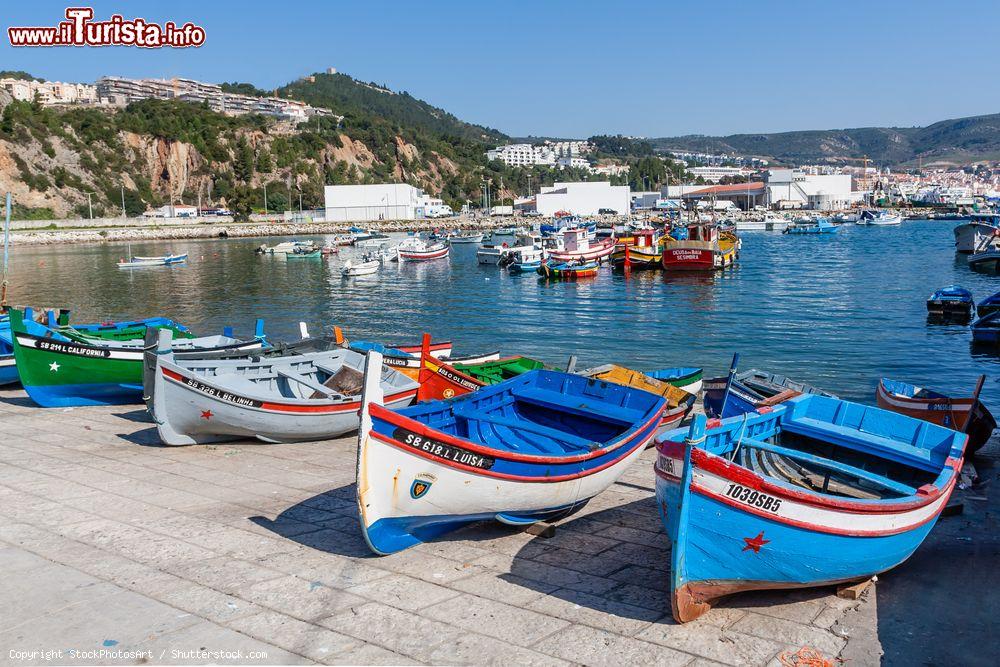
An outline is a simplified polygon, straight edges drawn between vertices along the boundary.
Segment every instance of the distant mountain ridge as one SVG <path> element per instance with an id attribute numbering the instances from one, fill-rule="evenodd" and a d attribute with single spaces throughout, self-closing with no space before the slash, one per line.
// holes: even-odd
<path id="1" fill-rule="evenodd" d="M 909 165 L 921 160 L 925 163 L 938 161 L 960 163 L 1000 159 L 1000 113 L 939 121 L 925 127 L 879 127 L 715 136 L 692 135 L 651 139 L 651 143 L 660 151 L 678 150 L 711 153 L 731 153 L 769 158 L 782 163 L 856 163 L 866 155 L 875 163 L 887 165 Z"/>

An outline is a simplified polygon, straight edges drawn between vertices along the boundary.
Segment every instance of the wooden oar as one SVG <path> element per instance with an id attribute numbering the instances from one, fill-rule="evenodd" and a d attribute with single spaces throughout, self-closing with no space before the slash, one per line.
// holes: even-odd
<path id="1" fill-rule="evenodd" d="M 972 397 L 973 399 L 964 425 L 960 432 L 966 433 L 972 421 L 976 406 L 979 402 L 979 397 L 985 382 L 986 378 L 985 374 L 979 376 L 979 378 Z"/>

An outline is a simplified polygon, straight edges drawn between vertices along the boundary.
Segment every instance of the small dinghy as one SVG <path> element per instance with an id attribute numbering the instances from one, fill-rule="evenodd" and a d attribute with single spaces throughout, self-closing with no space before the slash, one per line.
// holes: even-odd
<path id="1" fill-rule="evenodd" d="M 991 249 L 968 255 L 968 261 L 969 267 L 974 271 L 993 274 L 1000 273 L 1000 249 L 992 248 Z"/>
<path id="2" fill-rule="evenodd" d="M 696 396 L 684 390 L 678 388 L 666 382 L 652 378 L 641 372 L 608 363 L 582 372 L 583 376 L 620 384 L 652 393 L 661 397 L 667 402 L 660 425 L 660 430 L 674 427 L 690 414 L 696 400 Z"/>
<path id="3" fill-rule="evenodd" d="M 689 367 L 676 367 L 650 371 L 646 371 L 645 374 L 655 379 L 664 381 L 697 396 L 700 392 L 702 388 L 702 379 L 703 371 L 701 368 Z"/>
<path id="4" fill-rule="evenodd" d="M 144 340 L 140 339 L 128 341 L 101 341 L 77 335 L 69 328 L 51 329 L 25 318 L 23 311 L 11 308 L 10 315 L 14 353 L 21 382 L 31 399 L 43 407 L 68 407 L 90 405 L 112 405 L 142 402 Z M 225 335 L 179 339 L 174 346 L 176 355 L 180 358 L 242 353 L 246 355 L 267 345 L 262 321 L 258 320 L 254 337 L 244 340 Z"/>
<path id="5" fill-rule="evenodd" d="M 250 438 L 272 443 L 323 440 L 345 434 L 357 428 L 365 356 L 345 348 L 279 357 L 267 356 L 230 360 L 175 360 L 169 330 L 161 333 L 155 353 L 156 366 L 151 410 L 162 442 L 168 445 L 186 445 Z M 409 405 L 416 396 L 417 386 L 414 381 L 389 368 L 382 368 L 379 379 L 386 405 L 397 408 Z"/>
<path id="6" fill-rule="evenodd" d="M 383 406 L 377 381 L 382 356 L 372 351 L 368 356 L 357 457 L 357 497 L 363 535 L 371 550 L 378 554 L 389 554 L 438 537 L 472 522 L 493 519 L 516 526 L 560 518 L 576 511 L 618 479 L 651 441 L 659 424 L 666 401 L 650 393 L 573 374 L 538 369 L 453 400 L 433 402 L 393 411 Z"/>
<path id="7" fill-rule="evenodd" d="M 962 466 L 967 436 L 950 429 L 877 408 L 816 395 L 798 396 L 772 409 L 725 420 L 706 423 L 704 416 L 697 416 L 689 429 L 677 429 L 658 439 L 655 469 L 657 501 L 663 523 L 671 541 L 671 602 L 674 619 L 683 623 L 702 616 L 721 597 L 743 591 L 821 586 L 862 581 L 902 563 L 920 546 L 948 501 Z"/>
<path id="8" fill-rule="evenodd" d="M 969 438 L 968 452 L 973 453 L 979 450 L 989 439 L 998 424 L 989 409 L 978 399 L 986 376 L 981 376 L 974 391 L 971 396 L 953 397 L 933 390 L 896 380 L 881 377 L 876 393 L 877 403 L 879 407 L 953 429 L 967 434 Z"/>
<path id="9" fill-rule="evenodd" d="M 484 240 L 485 234 L 481 233 L 471 233 L 467 234 L 451 234 L 445 239 L 451 244 L 479 244 Z"/>
<path id="10" fill-rule="evenodd" d="M 933 320 L 966 321 L 971 319 L 975 307 L 972 293 L 968 290 L 956 285 L 951 285 L 937 290 L 929 297 L 926 303 L 929 318 Z"/>
<path id="11" fill-rule="evenodd" d="M 818 218 L 814 221 L 804 222 L 796 222 L 788 226 L 783 230 L 783 234 L 794 235 L 836 234 L 839 228 L 826 218 Z"/>
<path id="12" fill-rule="evenodd" d="M 972 340 L 974 344 L 985 346 L 994 346 L 1000 343 L 1000 311 L 995 311 L 976 320 L 971 326 Z"/>
<path id="13" fill-rule="evenodd" d="M 448 361 L 456 370 L 477 380 L 486 385 L 493 385 L 515 377 L 529 371 L 545 368 L 544 364 L 540 361 L 522 356 L 511 356 L 501 358 L 478 361 L 472 361 L 457 359 L 449 359 Z"/>
<path id="14" fill-rule="evenodd" d="M 979 302 L 976 307 L 976 313 L 978 317 L 982 317 L 1000 311 L 1000 292 L 997 292 Z"/>
<path id="15" fill-rule="evenodd" d="M 550 260 L 541 264 L 536 270 L 538 274 L 548 279 L 561 280 L 577 280 L 582 278 L 593 277 L 597 275 L 599 266 L 597 262 L 591 261 L 582 261 L 558 262 Z"/>
<path id="16" fill-rule="evenodd" d="M 134 256 L 127 259 L 120 260 L 116 265 L 120 268 L 137 268 L 159 266 L 166 266 L 183 263 L 188 259 L 188 253 L 175 255 L 153 256 L 140 257 L 142 256 Z"/>
<path id="17" fill-rule="evenodd" d="M 343 276 L 348 277 L 376 274 L 381 267 L 381 261 L 378 259 L 369 255 L 365 255 L 360 262 L 355 262 L 349 259 L 344 265 L 341 272 Z"/>
<path id="18" fill-rule="evenodd" d="M 812 386 L 792 379 L 782 375 L 756 369 L 752 369 L 742 372 L 736 370 L 739 359 L 738 353 L 733 359 L 729 376 L 709 379 L 705 381 L 703 399 L 705 411 L 710 417 L 733 417 L 765 407 L 772 406 L 790 398 L 802 394 L 817 394 L 835 398 L 834 395 Z"/>

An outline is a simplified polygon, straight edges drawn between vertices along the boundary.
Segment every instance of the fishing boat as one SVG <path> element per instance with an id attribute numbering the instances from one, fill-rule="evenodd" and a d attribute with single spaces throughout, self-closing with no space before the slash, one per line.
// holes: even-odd
<path id="1" fill-rule="evenodd" d="M 16 383 L 19 381 L 13 350 L 12 336 L 9 321 L 9 317 L 3 315 L 0 319 L 0 387 Z"/>
<path id="2" fill-rule="evenodd" d="M 1000 311 L 1000 292 L 997 292 L 979 302 L 976 307 L 976 312 L 979 317 L 981 317 Z"/>
<path id="3" fill-rule="evenodd" d="M 515 274 L 535 272 L 539 269 L 546 258 L 546 250 L 539 248 L 519 248 L 509 251 L 509 257 L 510 260 L 506 267 L 509 273 Z"/>
<path id="4" fill-rule="evenodd" d="M 744 591 L 822 586 L 864 581 L 901 563 L 917 549 L 932 528 L 954 489 L 964 456 L 966 436 L 952 430 L 881 409 L 817 395 L 797 397 L 768 411 L 712 423 L 707 432 L 705 416 L 696 416 L 690 428 L 674 430 L 658 440 L 655 473 L 657 504 L 671 544 L 670 593 L 673 618 L 682 624 L 700 617 L 724 596 Z"/>
<path id="5" fill-rule="evenodd" d="M 322 258 L 323 254 L 321 249 L 317 248 L 313 250 L 299 249 L 284 254 L 286 259 L 313 259 Z"/>
<path id="6" fill-rule="evenodd" d="M 471 233 L 469 234 L 452 234 L 447 236 L 446 239 L 450 244 L 477 244 L 482 242 L 485 236 L 483 233 Z"/>
<path id="7" fill-rule="evenodd" d="M 505 267 L 512 261 L 513 254 L 520 251 L 532 251 L 545 249 L 541 235 L 531 232 L 517 233 L 512 244 L 506 242 L 485 244 L 481 245 L 476 251 L 477 261 L 481 264 L 490 264 Z"/>
<path id="8" fill-rule="evenodd" d="M 365 255 L 360 262 L 355 262 L 349 259 L 343 266 L 341 272 L 343 276 L 348 277 L 368 275 L 377 273 L 381 266 L 381 261 L 373 256 Z"/>
<path id="9" fill-rule="evenodd" d="M 612 264 L 615 269 L 623 269 L 627 267 L 631 270 L 654 269 L 660 269 L 663 246 L 659 232 L 651 228 L 641 228 L 633 231 L 629 241 L 619 242 L 611 257 Z"/>
<path id="10" fill-rule="evenodd" d="M 670 271 L 706 271 L 722 269 L 733 265 L 738 257 L 739 239 L 734 233 L 720 231 L 716 224 L 695 223 L 687 226 L 687 238 L 683 240 L 668 239 L 665 243 L 661 261 L 664 269 Z"/>
<path id="11" fill-rule="evenodd" d="M 674 427 L 690 414 L 696 400 L 695 395 L 663 381 L 655 379 L 641 372 L 612 364 L 608 364 L 589 369 L 581 373 L 587 377 L 615 383 L 652 393 L 664 399 L 666 403 L 659 427 L 659 431 Z"/>
<path id="12" fill-rule="evenodd" d="M 649 371 L 645 371 L 645 374 L 652 378 L 666 382 L 695 395 L 699 394 L 702 388 L 702 383 L 703 371 L 701 368 L 689 367 L 675 367 Z"/>
<path id="13" fill-rule="evenodd" d="M 88 405 L 109 405 L 140 402 L 142 397 L 144 340 L 124 341 L 100 341 L 72 335 L 67 329 L 54 330 L 34 322 L 18 309 L 10 309 L 10 320 L 15 359 L 22 385 L 32 400 L 43 407 L 66 407 Z M 211 356 L 223 353 L 250 353 L 267 345 L 262 322 L 258 320 L 254 337 L 244 340 L 223 335 L 181 339 L 175 342 L 175 354 L 180 358 L 195 358 L 199 355 Z"/>
<path id="14" fill-rule="evenodd" d="M 998 425 L 990 410 L 978 399 L 986 376 L 981 376 L 971 396 L 954 397 L 926 388 L 901 381 L 881 377 L 876 393 L 877 403 L 879 407 L 913 417 L 959 431 L 968 435 L 968 452 L 973 453 L 979 450 L 989 439 Z"/>
<path id="15" fill-rule="evenodd" d="M 421 372 L 424 367 L 421 355 L 414 356 L 395 349 L 377 346 L 367 349 L 374 349 L 383 355 L 383 363 L 387 366 L 392 368 L 415 380 L 419 381 L 421 377 Z M 449 366 L 470 366 L 474 368 L 499 360 L 501 356 L 499 351 L 482 354 L 440 358 Z M 423 393 L 427 397 L 429 389 Z M 360 351 L 362 349 L 351 347 Z"/>
<path id="16" fill-rule="evenodd" d="M 817 394 L 836 399 L 834 395 L 808 384 L 797 381 L 782 375 L 756 369 L 737 372 L 740 355 L 736 354 L 733 359 L 728 376 L 707 379 L 704 383 L 703 403 L 706 414 L 712 417 L 726 418 L 740 415 L 774 405 L 800 394 Z"/>
<path id="17" fill-rule="evenodd" d="M 346 349 L 278 357 L 270 356 L 228 360 L 176 360 L 171 349 L 171 335 L 165 331 L 160 337 L 155 351 L 147 352 L 155 357 L 155 376 L 152 402 L 159 438 L 166 445 L 202 444 L 252 437 L 267 443 L 325 440 L 357 429 L 365 356 Z M 412 403 L 417 393 L 417 382 L 387 367 L 383 367 L 378 380 L 388 408 L 400 408 Z"/>
<path id="18" fill-rule="evenodd" d="M 598 262 L 592 261 L 577 260 L 566 262 L 558 262 L 551 259 L 543 263 L 535 270 L 538 274 L 548 279 L 563 280 L 577 280 L 583 278 L 593 277 L 598 274 L 599 266 Z"/>
<path id="19" fill-rule="evenodd" d="M 877 211 L 866 210 L 860 214 L 857 224 L 862 224 L 870 226 L 889 226 L 900 225 L 902 222 L 902 216 L 897 214 L 892 214 L 886 211 Z"/>
<path id="20" fill-rule="evenodd" d="M 555 262 L 569 262 L 573 261 L 598 262 L 604 258 L 611 256 L 615 249 L 615 240 L 610 238 L 599 242 L 591 243 L 589 239 L 587 229 L 578 227 L 564 230 L 561 235 L 562 243 L 561 249 L 554 249 L 549 251 L 549 258 Z"/>
<path id="21" fill-rule="evenodd" d="M 120 260 L 116 265 L 120 268 L 137 268 L 157 266 L 169 266 L 186 262 L 189 254 L 185 254 L 150 257 L 131 256 L 128 260 L 124 259 Z"/>
<path id="22" fill-rule="evenodd" d="M 274 246 L 261 245 L 254 251 L 258 254 L 271 254 L 276 255 L 292 253 L 298 250 L 303 250 L 307 252 L 312 252 L 315 247 L 314 241 L 309 240 L 303 241 L 297 240 L 293 240 L 280 243 Z"/>
<path id="23" fill-rule="evenodd" d="M 448 359 L 449 364 L 456 370 L 476 380 L 484 385 L 494 385 L 532 370 L 542 369 L 546 367 L 543 362 L 523 356 L 508 356 L 495 359 L 476 361 L 457 359 Z"/>
<path id="24" fill-rule="evenodd" d="M 371 248 L 380 246 L 389 242 L 390 238 L 388 235 L 375 232 L 366 232 L 354 237 L 352 241 L 352 246 L 359 248 Z"/>
<path id="25" fill-rule="evenodd" d="M 787 227 L 783 230 L 783 234 L 798 235 L 836 234 L 839 228 L 826 218 L 817 218 L 816 220 L 805 223 L 795 223 Z"/>
<path id="26" fill-rule="evenodd" d="M 410 262 L 429 261 L 447 258 L 449 254 L 449 246 L 445 243 L 429 243 L 420 239 L 420 244 L 405 248 L 401 247 L 397 248 L 397 257 L 400 262 Z"/>
<path id="27" fill-rule="evenodd" d="M 374 553 L 390 554 L 436 538 L 472 522 L 491 519 L 517 526 L 568 516 L 616 481 L 642 452 L 655 434 L 665 403 L 659 396 L 624 386 L 555 371 L 536 370 L 452 400 L 433 402 L 393 411 L 384 407 L 377 381 L 381 361 L 376 353 L 370 353 L 366 371 L 357 454 L 357 500 L 363 537 Z"/>
<path id="28" fill-rule="evenodd" d="M 955 243 L 957 252 L 965 254 L 976 252 L 983 244 L 996 236 L 1000 227 L 1000 213 L 975 213 L 970 216 L 969 222 L 958 225 L 954 228 Z"/>
<path id="29" fill-rule="evenodd" d="M 975 307 L 972 293 L 968 290 L 956 285 L 952 285 L 937 290 L 929 297 L 926 303 L 928 316 L 934 319 L 942 319 L 963 321 L 971 318 Z"/>
<path id="30" fill-rule="evenodd" d="M 981 317 L 972 323 L 971 328 L 972 340 L 974 344 L 985 345 L 997 345 L 1000 341 L 1000 311 L 997 311 Z"/>
<path id="31" fill-rule="evenodd" d="M 988 249 L 968 255 L 968 261 L 969 267 L 975 271 L 989 273 L 1000 273 L 1000 248 L 995 245 Z"/>

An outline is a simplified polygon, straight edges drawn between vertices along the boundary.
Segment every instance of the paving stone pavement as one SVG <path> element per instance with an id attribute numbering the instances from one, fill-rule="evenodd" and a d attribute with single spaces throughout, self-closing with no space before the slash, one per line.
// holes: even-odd
<path id="1" fill-rule="evenodd" d="M 810 646 L 833 660 L 853 641 L 868 642 L 850 655 L 881 655 L 874 627 L 852 639 L 844 629 L 875 623 L 874 594 L 853 603 L 836 597 L 832 589 L 749 594 L 732 598 L 697 621 L 681 626 L 671 620 L 667 595 L 669 544 L 661 529 L 653 498 L 652 450 L 582 512 L 561 522 L 554 537 L 542 538 L 499 524 L 479 523 L 439 541 L 386 557 L 371 556 L 357 527 L 354 484 L 355 438 L 279 446 L 250 442 L 174 448 L 160 446 L 148 416 L 137 406 L 40 410 L 19 390 L 0 391 L 0 576 L 6 585 L 0 587 L 0 664 L 46 664 L 45 651 L 63 651 L 54 662 L 78 664 L 276 663 L 387 664 L 781 665 L 781 654 Z"/>

